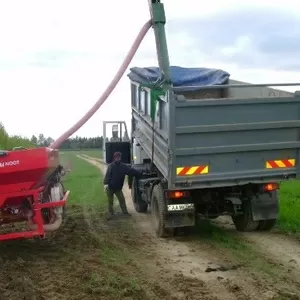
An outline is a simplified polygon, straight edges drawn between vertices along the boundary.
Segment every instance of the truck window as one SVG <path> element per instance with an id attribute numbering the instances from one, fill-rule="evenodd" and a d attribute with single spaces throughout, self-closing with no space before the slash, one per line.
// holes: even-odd
<path id="1" fill-rule="evenodd" d="M 140 110 L 141 106 L 141 91 L 140 87 L 137 87 L 137 109 Z"/>
<path id="2" fill-rule="evenodd" d="M 132 100 L 131 98 L 132 102 L 132 106 L 135 107 L 137 106 L 137 95 L 136 90 L 137 92 L 137 86 L 135 84 L 131 84 L 131 90 Z"/>
<path id="3" fill-rule="evenodd" d="M 146 112 L 145 107 L 146 101 L 145 94 L 145 90 L 142 90 L 140 93 L 140 108 L 139 108 L 142 113 L 143 111 L 144 115 Z"/>
<path id="4" fill-rule="evenodd" d="M 146 89 L 145 91 L 145 114 L 148 116 L 150 116 L 150 94 Z"/>

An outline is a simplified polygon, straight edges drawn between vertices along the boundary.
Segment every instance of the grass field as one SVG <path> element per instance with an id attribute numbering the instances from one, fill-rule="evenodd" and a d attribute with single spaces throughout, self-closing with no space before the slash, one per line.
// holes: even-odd
<path id="1" fill-rule="evenodd" d="M 280 189 L 279 197 L 280 201 L 280 218 L 278 223 L 278 227 L 286 231 L 296 233 L 300 233 L 300 220 L 299 222 L 300 216 L 300 181 L 292 181 L 286 182 L 281 184 Z"/>
<path id="2" fill-rule="evenodd" d="M 76 157 L 76 153 L 62 154 L 62 162 L 68 164 L 70 161 L 71 165 L 71 172 L 65 177 L 64 183 L 68 189 L 72 191 L 72 193 L 69 204 L 81 205 L 94 206 L 103 206 L 105 197 L 102 182 L 103 177 L 98 168 L 89 164 L 83 160 Z"/>
<path id="3" fill-rule="evenodd" d="M 102 149 L 92 149 L 90 150 L 61 150 L 60 153 L 61 153 L 65 156 L 69 156 L 73 154 L 83 154 L 88 155 L 95 158 L 103 158 L 103 153 Z"/>
<path id="4" fill-rule="evenodd" d="M 147 299 L 147 294 L 143 289 L 143 284 L 140 279 L 133 274 L 140 273 L 139 266 L 135 264 L 134 260 L 139 244 L 136 240 L 133 228 L 128 220 L 120 220 L 111 227 L 106 225 L 105 217 L 106 213 L 106 198 L 103 189 L 102 181 L 103 177 L 99 169 L 83 160 L 78 158 L 75 154 L 67 153 L 64 158 L 72 161 L 72 170 L 64 181 L 65 186 L 71 191 L 70 200 L 68 206 L 75 207 L 82 211 L 89 226 L 89 233 L 92 237 L 92 241 L 93 247 L 99 248 L 95 264 L 98 260 L 98 267 L 91 271 L 87 279 L 84 283 L 86 292 L 97 299 L 123 299 L 127 297 L 129 299 Z M 97 152 L 90 151 L 86 154 L 96 157 Z M 127 233 L 130 232 L 130 237 Z"/>

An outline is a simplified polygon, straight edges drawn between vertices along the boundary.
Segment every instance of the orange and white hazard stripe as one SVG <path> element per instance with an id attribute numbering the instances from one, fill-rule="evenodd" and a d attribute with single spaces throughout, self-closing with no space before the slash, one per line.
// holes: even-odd
<path id="1" fill-rule="evenodd" d="M 178 167 L 176 168 L 176 172 L 177 176 L 182 176 L 197 175 L 208 174 L 209 170 L 208 164 L 203 166 L 196 166 L 182 167 Z"/>
<path id="2" fill-rule="evenodd" d="M 296 160 L 294 159 L 287 159 L 283 160 L 270 160 L 266 161 L 266 166 L 264 166 L 268 169 L 283 168 L 291 168 L 295 167 L 296 163 Z"/>

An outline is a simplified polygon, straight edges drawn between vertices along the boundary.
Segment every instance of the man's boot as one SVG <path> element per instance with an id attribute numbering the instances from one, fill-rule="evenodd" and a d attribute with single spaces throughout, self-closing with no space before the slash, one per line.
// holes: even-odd
<path id="1" fill-rule="evenodd" d="M 114 213 L 112 212 L 108 212 L 107 216 L 107 220 L 110 220 L 114 217 Z"/>
<path id="2" fill-rule="evenodd" d="M 131 215 L 128 211 L 124 211 L 123 210 L 122 215 L 130 217 Z"/>

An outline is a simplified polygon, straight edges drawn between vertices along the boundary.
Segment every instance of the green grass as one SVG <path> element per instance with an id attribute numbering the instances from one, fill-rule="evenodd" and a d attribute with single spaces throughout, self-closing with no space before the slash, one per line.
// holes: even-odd
<path id="1" fill-rule="evenodd" d="M 102 185 L 103 176 L 100 171 L 100 169 L 77 157 L 75 152 L 62 154 L 62 163 L 71 162 L 72 166 L 71 172 L 66 175 L 64 182 L 65 187 L 71 192 L 67 209 L 68 213 L 74 216 L 74 209 L 79 217 L 80 212 L 84 214 L 84 218 L 88 224 L 90 230 L 84 235 L 91 235 L 91 240 L 87 246 L 93 245 L 96 256 L 93 260 L 93 266 L 85 266 L 90 273 L 82 282 L 85 286 L 85 292 L 91 297 L 88 299 L 148 299 L 147 284 L 140 276 L 142 267 L 138 265 L 135 259 L 140 253 L 139 242 L 134 229 L 130 220 L 117 220 L 108 225 L 105 219 L 106 207 L 106 199 Z M 82 257 L 86 250 L 82 249 Z"/>
<path id="2" fill-rule="evenodd" d="M 300 220 L 299 222 L 300 216 L 300 182 L 295 180 L 291 181 L 285 182 L 280 185 L 279 200 L 280 198 L 280 218 L 278 223 L 278 227 L 283 230 L 288 232 L 299 233 L 300 231 Z"/>
<path id="3" fill-rule="evenodd" d="M 67 154 L 62 154 L 62 163 L 68 165 L 70 162 L 71 166 L 71 171 L 66 177 L 64 181 L 64 185 L 71 191 L 69 202 L 69 204 L 82 205 L 91 206 L 95 205 L 99 206 L 104 206 L 106 200 L 104 192 L 102 183 L 103 179 L 103 175 L 98 168 L 81 159 L 76 157 L 76 153 L 69 153 Z"/>
<path id="4" fill-rule="evenodd" d="M 99 158 L 103 158 L 103 153 L 102 149 L 85 149 L 77 150 L 79 149 L 71 150 L 70 149 L 64 150 L 64 149 L 60 151 L 61 155 L 65 156 L 69 156 L 73 154 L 84 154 L 92 157 Z"/>
<path id="5" fill-rule="evenodd" d="M 103 158 L 103 154 L 102 149 L 98 149 L 100 150 L 94 150 L 84 151 L 80 151 L 80 154 L 84 154 L 94 158 Z"/>

